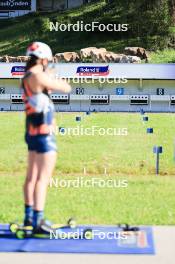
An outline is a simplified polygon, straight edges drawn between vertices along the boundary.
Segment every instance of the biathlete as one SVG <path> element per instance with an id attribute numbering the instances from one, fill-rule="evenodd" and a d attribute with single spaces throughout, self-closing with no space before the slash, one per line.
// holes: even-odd
<path id="1" fill-rule="evenodd" d="M 68 93 L 72 90 L 70 86 L 66 81 L 60 79 L 58 80 L 51 78 L 47 72 L 48 62 L 53 60 L 52 52 L 49 46 L 40 42 L 34 42 L 27 48 L 27 54 L 30 58 L 26 66 L 26 72 L 24 78 L 22 79 L 23 99 L 25 105 L 26 119 L 26 127 L 25 138 L 28 148 L 28 165 L 26 178 L 24 186 L 25 213 L 24 226 L 33 226 L 34 232 L 42 232 L 44 226 L 48 227 L 48 221 L 45 220 L 44 215 L 44 211 L 47 189 L 47 188 L 55 166 L 57 154 L 57 148 L 54 132 L 54 106 L 48 94 L 53 90 Z"/>

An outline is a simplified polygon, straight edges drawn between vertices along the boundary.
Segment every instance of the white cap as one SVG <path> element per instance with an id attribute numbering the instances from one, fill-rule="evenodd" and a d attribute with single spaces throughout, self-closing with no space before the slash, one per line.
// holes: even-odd
<path id="1" fill-rule="evenodd" d="M 48 59 L 50 62 L 53 58 L 53 57 L 51 49 L 47 44 L 40 42 L 34 42 L 32 43 L 31 43 L 27 49 L 26 55 L 29 56 L 34 55 L 39 58 L 42 59 Z"/>

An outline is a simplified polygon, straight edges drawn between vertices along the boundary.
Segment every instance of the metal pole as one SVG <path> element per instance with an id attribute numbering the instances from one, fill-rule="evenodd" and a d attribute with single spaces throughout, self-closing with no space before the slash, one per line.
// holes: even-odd
<path id="1" fill-rule="evenodd" d="M 159 173 L 159 156 L 162 152 L 163 154 L 163 147 L 161 146 L 154 146 L 153 151 L 154 154 L 156 154 L 156 175 L 160 174 Z"/>
<path id="2" fill-rule="evenodd" d="M 156 173 L 158 176 L 159 172 L 159 152 L 157 152 L 156 157 Z"/>

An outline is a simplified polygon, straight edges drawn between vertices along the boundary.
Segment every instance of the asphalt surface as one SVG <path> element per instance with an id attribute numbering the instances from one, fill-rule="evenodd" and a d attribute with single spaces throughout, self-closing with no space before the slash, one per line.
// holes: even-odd
<path id="1" fill-rule="evenodd" d="M 39 254 L 33 253 L 35 254 L 27 253 L 0 253 L 0 264 L 53 264 L 57 263 L 64 264 L 90 264 L 88 263 L 95 264 L 127 264 L 175 264 L 175 226 L 159 226 L 154 228 L 154 237 L 156 253 L 155 255 L 104 255 L 82 254 Z"/>

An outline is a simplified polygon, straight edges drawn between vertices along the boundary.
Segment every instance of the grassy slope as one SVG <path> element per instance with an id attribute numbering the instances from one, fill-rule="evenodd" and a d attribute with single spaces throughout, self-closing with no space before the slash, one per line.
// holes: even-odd
<path id="1" fill-rule="evenodd" d="M 37 13 L 23 17 L 10 20 L 4 22 L 0 20 L 0 56 L 5 54 L 12 55 L 24 55 L 26 47 L 31 41 L 38 40 L 43 41 L 50 44 L 55 53 L 67 51 L 78 51 L 84 47 L 91 46 L 104 47 L 111 51 L 122 53 L 125 46 L 139 46 L 139 40 L 135 39 L 124 39 L 116 36 L 112 37 L 104 34 L 99 34 L 84 32 L 49 32 L 49 21 L 64 23 L 75 23 L 78 21 L 84 21 L 88 22 L 97 21 L 103 22 L 108 20 L 108 18 L 119 19 L 120 15 L 119 11 L 113 10 L 109 10 L 105 16 L 103 9 L 105 5 L 104 1 L 99 1 L 99 3 L 91 4 L 83 6 L 82 7 L 60 13 L 56 12 L 47 14 L 37 14 Z M 175 51 L 171 49 L 163 52 L 151 53 L 151 63 L 162 63 L 175 62 Z"/>
<path id="2" fill-rule="evenodd" d="M 151 54 L 151 58 L 150 62 L 153 63 L 175 63 L 175 49 L 166 49 L 162 51 L 152 52 Z"/>
<path id="3" fill-rule="evenodd" d="M 150 114 L 149 127 L 154 127 L 155 131 L 154 135 L 147 135 L 145 132 L 147 126 L 142 123 L 138 114 L 93 114 L 90 116 L 85 116 L 81 124 L 83 127 L 89 127 L 93 125 L 97 125 L 101 127 L 128 127 L 128 136 L 124 137 L 98 136 L 91 137 L 87 136 L 78 137 L 62 136 L 58 136 L 60 153 L 55 172 L 55 178 L 66 179 L 77 179 L 77 175 L 82 176 L 83 167 L 86 166 L 89 174 L 86 178 L 98 177 L 102 179 L 128 180 L 128 188 L 113 189 L 94 187 L 96 188 L 50 188 L 46 211 L 48 217 L 55 221 L 64 223 L 69 216 L 77 216 L 79 223 L 110 224 L 114 224 L 120 222 L 127 222 L 135 224 L 175 224 L 175 213 L 174 208 L 175 198 L 174 194 L 175 182 L 175 171 L 173 157 L 174 128 L 174 123 L 175 116 L 171 114 Z M 17 218 L 22 219 L 23 208 L 22 203 L 22 194 L 21 189 L 25 174 L 26 158 L 26 149 L 23 139 L 24 118 L 23 113 L 1 113 L 0 124 L 1 129 L 0 168 L 0 177 L 1 181 L 0 190 L 0 202 L 1 206 L 0 215 L 0 222 L 8 222 Z M 164 148 L 164 152 L 161 156 L 161 176 L 157 177 L 154 174 L 154 156 L 152 153 L 152 147 L 157 144 L 161 144 Z M 57 114 L 57 120 L 61 126 L 70 127 L 78 126 L 75 122 L 75 114 Z M 103 168 L 107 166 L 109 175 L 104 176 Z"/>

